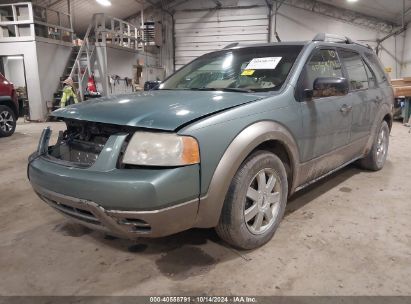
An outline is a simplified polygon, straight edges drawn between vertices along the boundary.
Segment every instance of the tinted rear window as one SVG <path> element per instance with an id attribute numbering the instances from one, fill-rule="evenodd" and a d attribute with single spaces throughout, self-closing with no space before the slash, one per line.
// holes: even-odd
<path id="1" fill-rule="evenodd" d="M 379 84 L 386 83 L 388 82 L 388 79 L 384 70 L 383 69 L 379 59 L 378 58 L 375 54 L 366 53 L 365 56 L 367 60 L 370 65 L 371 69 L 373 70 L 376 77 L 376 79 Z"/>

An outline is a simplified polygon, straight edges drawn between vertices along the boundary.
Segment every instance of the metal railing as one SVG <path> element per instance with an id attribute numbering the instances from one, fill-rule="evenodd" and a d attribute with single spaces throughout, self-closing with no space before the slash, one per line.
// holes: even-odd
<path id="1" fill-rule="evenodd" d="M 94 42 L 90 40 L 92 36 L 94 29 L 94 24 L 95 23 L 91 22 L 87 30 L 80 48 L 69 75 L 72 79 L 76 77 L 73 76 L 77 76 L 79 94 L 82 101 L 84 98 L 83 88 L 87 86 L 85 84 L 87 77 L 92 75 L 92 65 L 95 59 L 94 54 L 95 56 L 95 46 Z M 86 61 L 86 65 L 81 63 Z M 93 16 L 94 21 L 95 16 Z"/>
<path id="2" fill-rule="evenodd" d="M 120 19 L 110 16 L 103 14 L 95 14 L 93 17 L 93 21 L 95 25 L 96 41 L 105 44 L 112 45 L 138 50 L 142 49 L 144 46 L 144 33 L 142 29 L 132 24 Z"/>
<path id="3" fill-rule="evenodd" d="M 147 44 L 144 40 L 144 29 L 138 27 L 125 21 L 102 13 L 94 14 L 84 37 L 80 48 L 69 75 L 72 79 L 77 78 L 79 94 L 82 101 L 84 98 L 84 94 L 87 83 L 88 77 L 93 74 L 94 67 L 97 57 L 97 63 L 100 67 L 99 72 L 103 74 L 99 76 L 100 81 L 106 82 L 109 75 L 104 74 L 106 67 L 107 58 L 98 60 L 99 59 L 96 55 L 96 44 L 103 46 L 112 46 L 135 50 L 136 51 L 143 50 L 145 45 Z M 105 89 L 108 90 L 107 86 Z"/>
<path id="4" fill-rule="evenodd" d="M 18 2 L 20 3 L 4 4 L 0 4 L 0 40 L 13 42 L 16 41 L 24 41 L 30 39 L 34 40 L 37 37 L 72 43 L 73 33 L 71 15 L 45 7 L 39 5 L 35 5 L 30 2 Z"/>

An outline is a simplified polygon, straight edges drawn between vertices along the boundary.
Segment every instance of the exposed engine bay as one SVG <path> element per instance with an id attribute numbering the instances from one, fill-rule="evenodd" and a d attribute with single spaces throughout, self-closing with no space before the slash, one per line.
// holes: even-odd
<path id="1" fill-rule="evenodd" d="M 56 144 L 49 147 L 48 156 L 51 160 L 58 161 L 63 164 L 71 166 L 82 167 L 89 167 L 94 164 L 107 141 L 111 135 L 129 133 L 133 132 L 130 128 L 114 125 L 93 122 L 70 120 L 64 120 L 66 124 L 67 128 L 65 131 L 60 131 L 58 139 Z"/>

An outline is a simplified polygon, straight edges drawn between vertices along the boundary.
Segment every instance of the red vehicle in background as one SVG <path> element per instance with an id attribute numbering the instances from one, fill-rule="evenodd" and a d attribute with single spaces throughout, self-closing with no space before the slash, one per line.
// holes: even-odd
<path id="1" fill-rule="evenodd" d="M 0 73 L 0 137 L 5 137 L 10 136 L 14 133 L 16 126 L 16 122 L 18 118 L 18 114 L 19 109 L 18 98 L 15 90 L 13 84 L 9 81 Z"/>

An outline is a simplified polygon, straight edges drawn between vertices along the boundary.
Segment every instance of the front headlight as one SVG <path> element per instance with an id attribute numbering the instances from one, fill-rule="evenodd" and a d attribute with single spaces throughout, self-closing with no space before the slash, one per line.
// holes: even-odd
<path id="1" fill-rule="evenodd" d="M 195 164 L 200 162 L 199 148 L 196 139 L 188 136 L 180 136 L 176 134 L 141 132 L 136 132 L 132 137 L 128 145 L 123 158 L 123 163 L 127 164 L 153 166 L 179 166 Z"/>

